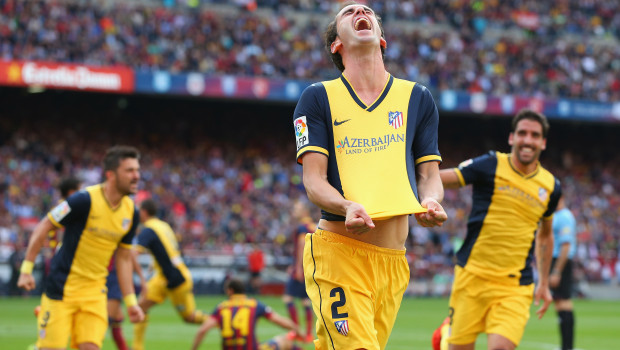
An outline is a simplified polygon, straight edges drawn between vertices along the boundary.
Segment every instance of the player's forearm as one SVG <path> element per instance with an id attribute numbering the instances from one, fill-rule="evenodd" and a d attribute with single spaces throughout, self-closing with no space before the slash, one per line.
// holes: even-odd
<path id="1" fill-rule="evenodd" d="M 561 274 L 565 266 L 568 259 L 568 255 L 570 248 L 570 244 L 568 243 L 563 243 L 560 248 L 560 252 L 557 259 L 556 260 L 552 273 L 557 274 Z"/>
<path id="2" fill-rule="evenodd" d="M 550 269 L 552 257 L 553 249 L 553 235 L 542 228 L 538 233 L 536 239 L 536 247 L 537 265 L 539 277 L 539 281 L 541 285 L 548 286 L 548 280 Z"/>
<path id="3" fill-rule="evenodd" d="M 129 249 L 119 247 L 116 254 L 116 263 L 117 275 L 122 295 L 125 296 L 132 294 L 135 294 L 132 275 L 133 275 L 133 265 L 131 253 L 131 250 Z"/>
<path id="4" fill-rule="evenodd" d="M 418 192 L 420 201 L 423 201 L 428 198 L 432 198 L 441 204 L 444 196 L 444 189 L 441 178 L 439 174 L 438 166 L 436 162 L 429 162 L 427 163 L 423 163 L 418 166 L 416 170 L 416 179 L 418 187 Z"/>
<path id="5" fill-rule="evenodd" d="M 142 285 L 144 285 L 146 280 L 143 273 L 142 269 L 137 259 L 139 252 L 133 249 L 131 251 L 131 258 L 133 270 L 137 273 L 140 279 Z"/>
<path id="6" fill-rule="evenodd" d="M 440 170 L 439 174 L 444 188 L 453 189 L 457 189 L 460 187 L 460 183 L 455 168 L 449 168 L 451 169 L 446 169 Z"/>
<path id="7" fill-rule="evenodd" d="M 352 202 L 347 200 L 332 186 L 326 181 L 328 180 L 315 177 L 310 179 L 304 178 L 304 185 L 306 189 L 309 200 L 322 209 L 330 213 L 343 216 L 346 216 L 346 209 Z"/>
<path id="8" fill-rule="evenodd" d="M 25 260 L 32 262 L 34 262 L 41 249 L 46 238 L 48 232 L 54 227 L 50 220 L 46 217 L 40 221 L 34 229 L 29 240 L 28 246 L 25 255 Z"/>

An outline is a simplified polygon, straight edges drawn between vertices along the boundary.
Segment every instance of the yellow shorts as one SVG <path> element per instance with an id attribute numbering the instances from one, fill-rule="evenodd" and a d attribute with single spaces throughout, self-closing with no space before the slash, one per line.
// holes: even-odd
<path id="1" fill-rule="evenodd" d="M 456 265 L 452 294 L 449 301 L 451 320 L 449 343 L 460 345 L 474 343 L 479 333 L 498 334 L 518 345 L 522 337 L 525 327 L 530 315 L 530 308 L 533 298 L 534 284 L 526 285 L 514 285 L 498 283 L 475 275 Z"/>
<path id="2" fill-rule="evenodd" d="M 186 276 L 186 281 L 173 289 L 168 289 L 167 286 L 168 281 L 162 274 L 156 274 L 147 281 L 147 299 L 156 303 L 162 303 L 168 296 L 179 314 L 184 317 L 191 315 L 196 309 L 196 305 L 193 290 L 193 283 L 191 277 Z"/>
<path id="3" fill-rule="evenodd" d="M 100 298 L 93 300 L 67 301 L 49 299 L 44 293 L 41 299 L 41 309 L 38 316 L 38 339 L 36 343 L 36 348 L 66 348 L 69 337 L 71 337 L 71 348 L 78 349 L 78 344 L 87 343 L 92 343 L 101 348 L 106 331 L 108 327 L 107 308 L 107 299 L 105 294 L 102 294 Z"/>
<path id="4" fill-rule="evenodd" d="M 371 350 L 377 350 L 385 348 L 410 277 L 409 267 L 404 250 L 397 250 L 382 248 L 319 229 L 313 234 L 306 234 L 303 260 L 306 289 L 311 300 L 317 319 L 316 327 L 318 338 L 315 342 L 316 350 L 331 349 L 352 349 L 363 348 Z"/>

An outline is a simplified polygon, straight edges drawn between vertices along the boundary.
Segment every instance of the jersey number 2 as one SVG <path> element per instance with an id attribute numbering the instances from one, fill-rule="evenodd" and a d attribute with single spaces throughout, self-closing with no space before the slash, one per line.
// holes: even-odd
<path id="1" fill-rule="evenodd" d="M 249 324 L 250 312 L 249 308 L 245 307 L 240 307 L 233 316 L 231 309 L 225 309 L 221 310 L 222 320 L 222 324 L 221 337 L 231 337 L 235 335 L 235 331 L 238 330 L 240 336 L 247 336 L 249 332 Z"/>
<path id="2" fill-rule="evenodd" d="M 332 313 L 332 319 L 344 318 L 348 317 L 348 313 L 340 313 L 338 312 L 338 308 L 344 306 L 346 303 L 346 297 L 344 291 L 341 287 L 333 288 L 330 292 L 330 297 L 335 297 L 337 293 L 339 297 L 339 300 L 332 303 L 331 307 Z"/>

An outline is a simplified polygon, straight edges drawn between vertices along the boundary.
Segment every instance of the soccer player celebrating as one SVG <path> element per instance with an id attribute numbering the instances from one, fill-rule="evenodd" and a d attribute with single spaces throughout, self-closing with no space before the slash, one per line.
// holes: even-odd
<path id="1" fill-rule="evenodd" d="M 404 246 L 408 233 L 408 215 L 415 213 L 419 224 L 429 227 L 442 225 L 448 217 L 440 204 L 443 194 L 438 165 L 441 159 L 438 149 L 438 111 L 429 90 L 420 84 L 395 78 L 385 70 L 383 55 L 386 45 L 380 19 L 370 7 L 350 2 L 341 9 L 327 28 L 325 42 L 334 63 L 343 72 L 339 78 L 311 85 L 302 94 L 294 112 L 294 123 L 297 145 L 297 162 L 303 165 L 303 180 L 309 199 L 323 210 L 317 231 L 306 236 L 303 265 L 307 291 L 318 319 L 316 347 L 323 349 L 385 349 L 410 276 Z"/>
<path id="2" fill-rule="evenodd" d="M 236 279 L 230 279 L 225 286 L 225 291 L 229 299 L 219 304 L 201 326 L 194 340 L 192 350 L 197 350 L 205 335 L 213 328 L 220 327 L 223 350 L 301 350 L 290 337 L 280 336 L 258 345 L 255 332 L 257 320 L 263 317 L 275 324 L 292 331 L 295 336 L 299 336 L 297 327 L 293 321 L 278 314 L 265 305 L 254 298 L 250 298 L 245 295 L 245 288 L 242 282 Z"/>
<path id="3" fill-rule="evenodd" d="M 168 295 L 174 307 L 186 323 L 202 324 L 206 317 L 204 313 L 197 309 L 193 292 L 193 281 L 190 271 L 183 261 L 176 236 L 169 224 L 156 217 L 157 205 L 153 199 L 145 199 L 140 206 L 140 219 L 144 227 L 137 236 L 137 250 L 148 250 L 155 262 L 155 272 L 149 280 L 140 296 L 139 304 L 146 314 L 154 305 L 162 303 Z M 148 323 L 148 314 L 143 321 L 134 326 L 133 350 L 144 350 L 144 336 Z"/>
<path id="4" fill-rule="evenodd" d="M 116 250 L 118 277 L 130 320 L 134 322 L 142 321 L 144 314 L 137 304 L 132 278 L 131 244 L 139 221 L 138 212 L 134 207 L 133 200 L 127 196 L 136 193 L 139 179 L 139 153 L 135 148 L 126 146 L 114 146 L 106 152 L 103 163 L 106 181 L 75 193 L 54 208 L 36 226 L 30 239 L 18 283 L 21 288 L 31 290 L 35 288 L 35 281 L 32 275 L 33 263 L 49 231 L 56 227 L 65 227 L 62 245 L 52 260 L 50 277 L 41 300 L 41 308 L 38 318 L 38 339 L 36 345 L 37 349 L 65 349 L 70 336 L 72 347 L 87 350 L 100 349 L 108 326 L 106 289 L 105 285 L 109 261 Z"/>
<path id="5" fill-rule="evenodd" d="M 549 288 L 549 273 L 553 248 L 552 219 L 561 191 L 559 181 L 539 164 L 540 153 L 545 149 L 549 125 L 545 116 L 530 110 L 523 110 L 514 117 L 508 142 L 511 147 L 511 154 L 492 152 L 463 162 L 456 168 L 442 170 L 440 174 L 444 187 L 453 189 L 473 183 L 473 202 L 464 243 L 457 253 L 457 263 L 450 301 L 451 330 L 448 340 L 451 350 L 473 350 L 477 335 L 482 332 L 488 333 L 488 349 L 512 350 L 519 344 L 529 317 L 532 298 L 538 304 L 541 298 L 544 304 L 536 311 L 540 319 L 544 315 L 552 300 Z M 539 280 L 535 290 L 531 264 L 535 248 Z"/>

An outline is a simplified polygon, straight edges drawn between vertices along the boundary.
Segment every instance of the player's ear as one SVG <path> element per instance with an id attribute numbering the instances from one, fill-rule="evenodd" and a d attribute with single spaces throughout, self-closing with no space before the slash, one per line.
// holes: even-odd
<path id="1" fill-rule="evenodd" d="M 509 137 L 508 142 L 510 146 L 512 146 L 514 142 L 513 137 L 515 135 L 511 132 L 509 135 Z"/>
<path id="2" fill-rule="evenodd" d="M 541 148 L 541 150 L 545 150 L 546 149 L 546 145 L 547 139 L 545 138 L 544 137 L 543 142 Z"/>
<path id="3" fill-rule="evenodd" d="M 386 49 L 387 45 L 387 43 L 384 37 L 381 37 L 380 40 L 380 46 L 384 49 Z"/>
<path id="4" fill-rule="evenodd" d="M 332 54 L 336 53 L 339 49 L 341 46 L 342 48 L 342 43 L 338 36 L 332 43 L 330 47 L 331 52 Z"/>

